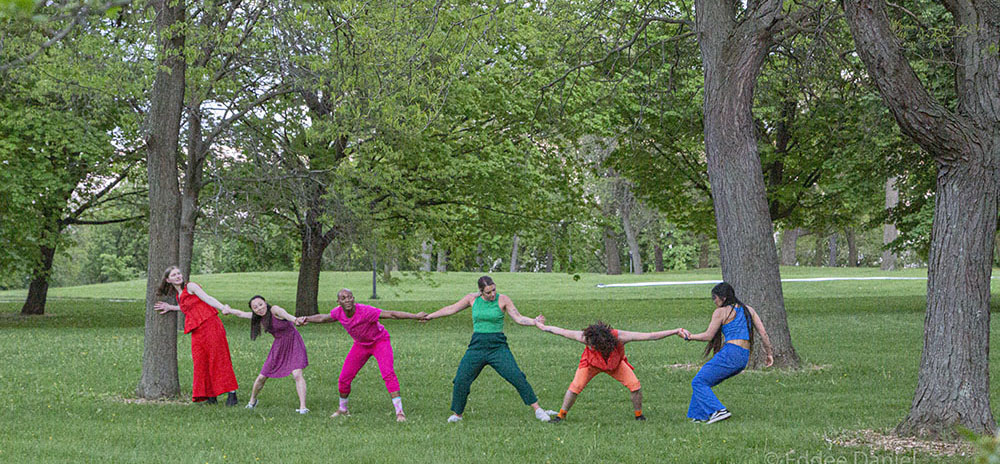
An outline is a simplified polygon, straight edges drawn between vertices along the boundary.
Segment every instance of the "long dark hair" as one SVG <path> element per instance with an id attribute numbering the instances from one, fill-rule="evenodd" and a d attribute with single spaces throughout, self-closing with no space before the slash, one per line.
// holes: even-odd
<path id="1" fill-rule="evenodd" d="M 606 324 L 602 321 L 598 320 L 596 323 L 589 326 L 582 331 L 587 345 L 591 346 L 596 349 L 606 360 L 619 344 L 619 340 L 613 335 L 611 326 Z"/>
<path id="2" fill-rule="evenodd" d="M 271 314 L 271 306 L 263 296 L 255 295 L 247 302 L 251 309 L 251 327 L 250 336 L 251 340 L 255 340 L 260 335 L 261 331 L 262 319 L 265 332 L 266 331 L 270 331 L 272 315 Z M 259 298 L 264 302 L 267 309 L 263 316 L 254 313 L 252 307 L 252 301 Z"/>
<path id="3" fill-rule="evenodd" d="M 712 296 L 717 297 L 723 300 L 722 306 L 730 306 L 731 311 L 735 311 L 735 307 L 744 307 L 744 317 L 746 321 L 749 335 L 749 342 L 752 349 L 754 335 L 751 318 L 746 312 L 746 305 L 741 302 L 735 295 L 735 290 L 730 284 L 723 282 L 716 285 L 711 292 Z M 703 355 L 707 357 L 716 353 L 722 348 L 723 342 L 723 336 L 721 326 L 720 327 L 706 347 Z"/>
<path id="4" fill-rule="evenodd" d="M 173 270 L 179 270 L 179 266 L 169 266 L 164 272 L 160 284 L 157 289 L 156 294 L 158 296 L 170 296 L 177 297 L 177 292 L 173 285 L 166 281 L 169 275 Z M 184 280 L 182 281 L 181 288 L 186 288 L 187 281 L 184 275 Z"/>

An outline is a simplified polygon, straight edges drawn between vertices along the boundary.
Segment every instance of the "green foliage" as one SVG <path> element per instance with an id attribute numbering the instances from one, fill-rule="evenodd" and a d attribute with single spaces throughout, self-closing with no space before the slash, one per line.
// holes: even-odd
<path id="1" fill-rule="evenodd" d="M 1000 463 L 1000 435 L 982 435 L 960 426 L 959 431 L 960 435 L 973 444 L 976 451 L 976 455 L 973 461 L 977 464 L 995 464 Z"/>

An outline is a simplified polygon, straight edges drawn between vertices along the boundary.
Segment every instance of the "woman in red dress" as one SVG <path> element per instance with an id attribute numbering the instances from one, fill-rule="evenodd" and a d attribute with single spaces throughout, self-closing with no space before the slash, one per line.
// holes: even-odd
<path id="1" fill-rule="evenodd" d="M 178 305 L 171 305 L 162 301 L 155 303 L 154 308 L 162 314 L 179 310 L 185 314 L 184 333 L 191 333 L 191 350 L 193 365 L 192 397 L 194 402 L 217 403 L 217 396 L 228 392 L 226 406 L 235 406 L 238 402 L 236 391 L 238 387 L 230 356 L 226 332 L 217 312 L 227 307 L 208 294 L 196 283 L 187 282 L 179 269 L 174 265 L 165 270 L 158 294 L 164 296 L 175 296 Z"/>

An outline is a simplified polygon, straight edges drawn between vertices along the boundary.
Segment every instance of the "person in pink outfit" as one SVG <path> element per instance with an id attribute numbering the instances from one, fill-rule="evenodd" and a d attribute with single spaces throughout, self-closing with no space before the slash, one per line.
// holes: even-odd
<path id="1" fill-rule="evenodd" d="M 338 388 L 340 396 L 338 410 L 331 417 L 349 416 L 348 399 L 354 378 L 370 357 L 374 356 L 396 412 L 397 421 L 402 422 L 407 420 L 403 411 L 399 384 L 393 366 L 394 360 L 390 337 L 384 326 L 378 320 L 382 318 L 391 319 L 421 319 L 427 314 L 423 312 L 415 314 L 406 312 L 383 310 L 372 306 L 356 303 L 353 293 L 347 289 L 341 289 L 338 293 L 338 306 L 326 314 L 319 314 L 297 318 L 296 322 L 299 326 L 308 323 L 322 323 L 338 321 L 355 342 L 346 357 L 338 382 Z"/>

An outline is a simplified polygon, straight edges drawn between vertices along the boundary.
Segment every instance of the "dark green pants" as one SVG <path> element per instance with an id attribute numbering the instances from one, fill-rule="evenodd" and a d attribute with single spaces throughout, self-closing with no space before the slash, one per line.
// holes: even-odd
<path id="1" fill-rule="evenodd" d="M 501 333 L 473 333 L 469 346 L 461 361 L 454 379 L 453 396 L 451 410 L 455 413 L 461 415 L 465 408 L 471 385 L 486 365 L 490 365 L 507 381 L 515 387 L 525 404 L 529 405 L 537 402 L 537 397 L 522 371 L 519 368 L 507 344 L 505 335 Z"/>

